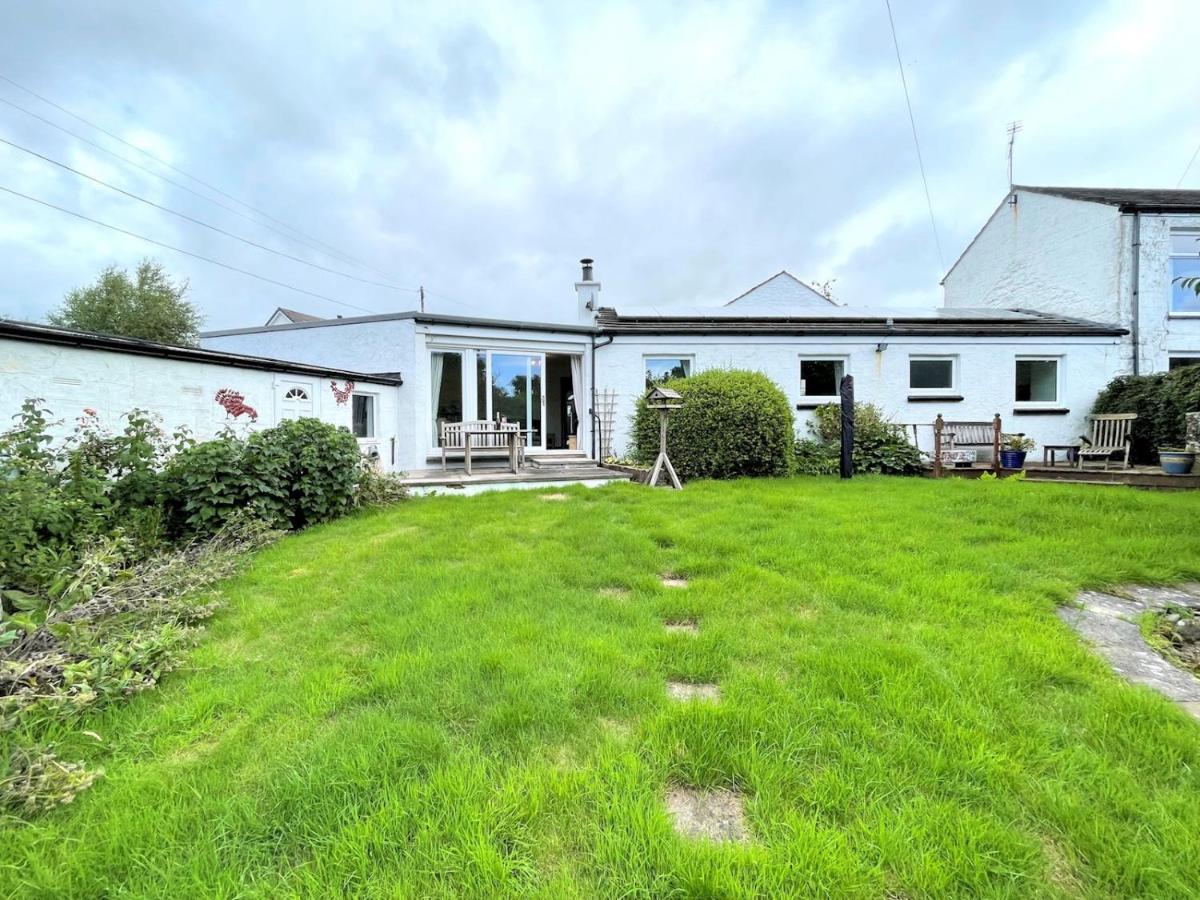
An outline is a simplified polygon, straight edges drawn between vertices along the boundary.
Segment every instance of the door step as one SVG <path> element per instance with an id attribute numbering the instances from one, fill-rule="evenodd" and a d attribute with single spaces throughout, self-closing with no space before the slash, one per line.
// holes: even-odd
<path id="1" fill-rule="evenodd" d="M 555 470 L 582 468 L 597 468 L 597 463 L 582 453 L 566 455 L 526 455 L 525 464 L 531 468 Z"/>

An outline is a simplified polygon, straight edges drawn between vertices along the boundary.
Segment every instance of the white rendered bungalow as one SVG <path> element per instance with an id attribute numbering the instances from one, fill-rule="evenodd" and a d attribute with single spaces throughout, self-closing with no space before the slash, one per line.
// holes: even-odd
<path id="1" fill-rule="evenodd" d="M 395 469 L 415 473 L 441 470 L 440 423 L 503 418 L 520 424 L 525 457 L 535 467 L 585 463 L 628 453 L 634 403 L 652 381 L 711 368 L 741 368 L 762 371 L 784 390 L 796 410 L 798 436 L 804 434 L 811 409 L 832 401 L 841 375 L 854 375 L 858 399 L 876 404 L 898 422 L 927 426 L 938 413 L 957 421 L 989 420 L 1000 412 L 1007 430 L 1025 432 L 1041 443 L 1068 443 L 1085 431 L 1085 418 L 1096 395 L 1111 378 L 1129 369 L 1120 326 L 1017 308 L 857 308 L 838 305 L 783 271 L 731 301 L 723 297 L 692 306 L 602 305 L 591 261 L 585 259 L 572 308 L 546 311 L 570 320 L 562 323 L 480 319 L 413 311 L 209 332 L 201 337 L 204 348 L 363 372 L 401 373 L 404 383 L 397 391 Z M 932 430 L 918 429 L 918 440 L 928 448 Z"/>

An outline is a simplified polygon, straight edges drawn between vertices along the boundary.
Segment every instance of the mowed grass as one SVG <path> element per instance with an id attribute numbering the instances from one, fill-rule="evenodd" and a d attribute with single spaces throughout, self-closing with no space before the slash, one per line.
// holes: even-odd
<path id="1" fill-rule="evenodd" d="M 680 494 L 620 484 L 546 503 L 538 492 L 424 499 L 305 532 L 266 550 L 228 588 L 229 603 L 190 660 L 159 689 L 87 722 L 105 741 L 69 737 L 59 751 L 105 765 L 107 777 L 71 807 L 0 833 L 0 887 L 14 897 L 288 897 L 1050 896 L 1193 897 L 1200 893 L 1200 725 L 1151 692 L 1122 683 L 1054 615 L 1081 587 L 1181 581 L 1200 576 L 1200 496 L 1078 486 L 862 478 L 692 483 Z M 677 837 L 662 804 L 670 787 L 733 787 L 743 792 L 751 842 L 719 846 Z M 664 696 L 667 679 L 718 682 L 721 703 L 677 703 Z M 699 635 L 666 633 L 664 619 L 696 619 Z M 687 588 L 662 587 L 661 574 L 686 576 Z"/>

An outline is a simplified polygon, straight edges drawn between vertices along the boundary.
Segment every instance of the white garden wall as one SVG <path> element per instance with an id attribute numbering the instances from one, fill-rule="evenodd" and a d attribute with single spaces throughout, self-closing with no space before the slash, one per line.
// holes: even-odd
<path id="1" fill-rule="evenodd" d="M 52 344 L 0 337 L 0 427 L 6 428 L 27 398 L 42 398 L 56 421 L 55 431 L 60 435 L 69 433 L 86 410 L 93 410 L 102 426 L 115 431 L 124 427 L 123 416 L 136 407 L 158 416 L 168 433 L 186 427 L 198 440 L 212 437 L 229 426 L 239 433 L 270 427 L 285 418 L 306 414 L 339 426 L 351 427 L 351 401 L 338 402 L 331 381 L 344 391 L 345 380 L 280 369 L 273 371 Z M 376 397 L 375 438 L 359 440 L 364 452 L 376 449 L 384 469 L 392 470 L 392 440 L 399 432 L 398 387 L 359 381 L 355 391 Z M 214 398 L 223 389 L 241 394 L 242 402 L 222 405 Z M 291 388 L 301 388 L 310 399 L 306 401 L 284 399 Z"/>

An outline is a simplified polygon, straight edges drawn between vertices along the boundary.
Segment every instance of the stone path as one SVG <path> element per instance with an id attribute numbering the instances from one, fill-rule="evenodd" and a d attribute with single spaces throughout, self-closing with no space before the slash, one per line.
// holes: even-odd
<path id="1" fill-rule="evenodd" d="M 1135 618 L 1144 612 L 1160 610 L 1170 605 L 1200 609 L 1200 591 L 1192 591 L 1196 586 L 1189 585 L 1187 591 L 1169 588 L 1133 587 L 1121 589 L 1125 597 L 1090 591 L 1081 592 L 1077 598 L 1081 607 L 1060 607 L 1059 616 L 1095 647 L 1117 672 L 1131 682 L 1145 685 L 1165 696 L 1195 717 L 1200 718 L 1200 680 L 1172 664 L 1145 642 Z"/>

